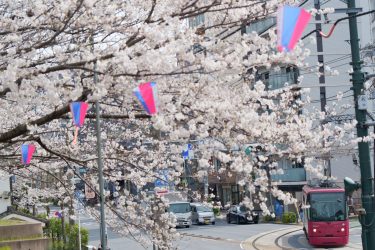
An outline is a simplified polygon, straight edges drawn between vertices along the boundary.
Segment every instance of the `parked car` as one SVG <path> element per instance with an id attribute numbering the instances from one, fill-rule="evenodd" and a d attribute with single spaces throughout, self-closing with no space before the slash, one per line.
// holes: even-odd
<path id="1" fill-rule="evenodd" d="M 244 223 L 251 223 L 258 224 L 259 220 L 259 215 L 257 212 L 251 211 L 246 207 L 241 205 L 234 205 L 233 207 L 232 205 L 228 211 L 226 218 L 227 219 L 227 223 L 236 222 L 237 224 Z"/>
<path id="2" fill-rule="evenodd" d="M 198 224 L 215 224 L 215 218 L 213 210 L 211 207 L 205 206 L 203 204 L 199 203 L 191 203 L 192 213 L 192 222 Z"/>
<path id="3" fill-rule="evenodd" d="M 2 198 L 5 199 L 9 199 L 10 195 L 10 192 L 8 191 L 3 191 L 3 193 L 1 195 Z"/>

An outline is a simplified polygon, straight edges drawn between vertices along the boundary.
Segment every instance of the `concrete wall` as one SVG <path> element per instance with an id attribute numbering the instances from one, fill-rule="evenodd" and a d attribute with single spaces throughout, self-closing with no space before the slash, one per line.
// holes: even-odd
<path id="1" fill-rule="evenodd" d="M 14 225 L 0 226 L 0 239 L 22 238 L 33 237 L 38 235 L 41 237 L 43 236 L 43 232 L 42 227 L 40 223 L 26 223 L 24 224 Z"/>
<path id="2" fill-rule="evenodd" d="M 12 250 L 45 250 L 49 249 L 50 240 L 48 238 L 44 238 L 42 239 L 23 240 L 13 241 L 6 241 L 0 242 L 0 247 L 8 246 L 11 247 Z"/>
<path id="3" fill-rule="evenodd" d="M 5 191 L 9 191 L 10 187 L 9 183 L 9 179 L 7 178 L 2 178 L 4 179 L 0 179 L 0 194 L 1 194 Z M 7 207 L 10 206 L 10 198 L 6 199 L 0 198 L 0 213 L 6 212 L 7 211 Z"/>

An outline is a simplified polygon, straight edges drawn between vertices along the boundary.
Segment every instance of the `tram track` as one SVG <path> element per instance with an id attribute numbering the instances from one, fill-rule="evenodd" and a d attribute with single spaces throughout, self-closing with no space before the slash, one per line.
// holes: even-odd
<path id="1" fill-rule="evenodd" d="M 301 228 L 286 232 L 278 236 L 274 241 L 274 245 L 283 250 L 293 250 L 296 248 L 287 247 L 283 246 L 279 243 L 281 239 L 287 235 L 294 233 L 298 231 L 302 231 L 302 229 L 299 229 Z M 252 245 L 253 249 L 258 250 L 263 250 L 263 249 L 258 247 L 256 244 L 261 239 L 267 236 L 269 234 L 263 234 L 257 237 L 252 241 Z M 282 229 L 278 230 L 272 231 L 272 233 L 276 233 L 278 232 L 285 231 L 285 229 Z M 357 226 L 350 227 L 350 229 L 361 227 L 359 225 Z"/>
<path id="2" fill-rule="evenodd" d="M 275 245 L 281 249 L 286 250 L 292 250 L 295 248 L 290 248 L 284 247 L 279 244 L 279 240 L 285 236 L 292 233 L 303 230 L 301 229 L 295 229 L 297 230 L 290 231 L 283 234 L 277 237 L 274 241 Z"/>
<path id="3" fill-rule="evenodd" d="M 263 250 L 263 249 L 256 246 L 257 241 L 258 241 L 264 237 L 268 236 L 268 234 L 263 234 L 255 238 L 252 242 L 252 247 L 256 250 Z M 277 238 L 275 241 L 279 239 L 284 236 L 293 232 L 299 231 L 301 230 L 300 228 L 295 230 L 294 230 L 291 232 L 284 233 L 284 234 L 278 237 Z M 277 233 L 278 232 L 285 231 L 285 228 L 279 230 L 275 230 L 271 232 L 273 233 Z M 283 249 L 282 246 L 281 248 Z M 275 245 L 277 245 L 276 243 Z"/>

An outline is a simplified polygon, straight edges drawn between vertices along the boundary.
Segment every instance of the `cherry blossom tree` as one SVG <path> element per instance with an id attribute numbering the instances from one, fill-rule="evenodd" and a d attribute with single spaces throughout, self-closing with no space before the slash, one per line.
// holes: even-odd
<path id="1" fill-rule="evenodd" d="M 160 170 L 168 169 L 169 181 L 178 186 L 183 171 L 181 153 L 185 144 L 191 141 L 198 141 L 196 148 L 199 164 L 198 179 L 212 170 L 209 160 L 213 155 L 227 165 L 226 171 L 238 174 L 240 181 L 256 197 L 253 201 L 246 197 L 245 202 L 251 209 L 256 201 L 266 214 L 270 214 L 265 193 L 269 192 L 288 203 L 295 202 L 293 197 L 278 190 L 269 177 L 270 173 L 282 173 L 276 162 L 284 157 L 300 163 L 305 158 L 305 168 L 313 172 L 320 172 L 312 160 L 314 156 L 329 152 L 331 148 L 344 143 L 355 123 L 339 127 L 329 124 L 320 126 L 325 114 L 315 112 L 301 113 L 305 103 L 300 97 L 309 93 L 292 86 L 268 92 L 265 83 L 256 79 L 258 69 L 290 65 L 305 67 L 304 58 L 310 54 L 301 42 L 292 53 L 275 51 L 276 33 L 272 27 L 264 37 L 254 33 L 241 35 L 240 28 L 253 22 L 274 16 L 279 4 L 296 4 L 297 1 L 281 0 L 277 1 L 187 0 L 148 0 L 76 0 L 54 1 L 46 0 L 24 1 L 3 0 L 0 6 L 2 21 L 0 25 L 0 112 L 2 119 L 0 123 L 0 159 L 3 175 L 12 174 L 18 176 L 17 191 L 28 190 L 20 199 L 20 204 L 33 203 L 50 197 L 59 198 L 62 204 L 73 205 L 75 188 L 71 179 L 79 174 L 76 167 L 86 167 L 85 183 L 92 189 L 98 190 L 96 145 L 93 103 L 98 100 L 101 106 L 104 170 L 105 179 L 116 184 L 115 201 L 106 200 L 107 223 L 115 230 L 125 235 L 131 235 L 144 245 L 153 242 L 161 248 L 173 248 L 172 240 L 177 236 L 172 219 L 166 212 L 163 198 L 152 199 L 143 188 L 160 177 Z M 140 82 L 155 81 L 158 87 L 160 110 L 158 116 L 148 117 L 131 92 Z M 87 101 L 91 105 L 77 144 L 72 146 L 74 129 L 68 107 L 71 101 Z M 26 167 L 20 165 L 20 145 L 27 142 L 36 144 L 37 150 L 31 165 Z M 31 188 L 23 185 L 37 176 L 48 176 L 46 185 Z M 262 154 L 255 152 L 246 155 L 242 147 L 251 143 L 262 144 Z M 118 181 L 129 181 L 140 190 L 136 195 L 121 188 Z M 205 22 L 193 27 L 188 23 L 203 14 Z M 86 208 L 94 216 L 98 216 L 95 209 Z"/>

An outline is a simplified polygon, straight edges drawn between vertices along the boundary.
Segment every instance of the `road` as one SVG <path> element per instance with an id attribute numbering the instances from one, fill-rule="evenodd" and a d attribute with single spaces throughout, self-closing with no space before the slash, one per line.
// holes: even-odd
<path id="1" fill-rule="evenodd" d="M 272 224 L 248 224 L 244 225 L 228 224 L 222 220 L 218 220 L 216 225 L 194 225 L 189 228 L 179 228 L 178 231 L 182 237 L 174 244 L 180 249 L 218 250 L 219 249 L 228 250 L 255 249 L 246 246 L 245 241 L 252 237 L 257 237 L 262 233 L 278 230 L 287 230 L 292 231 L 299 228 L 294 225 Z M 111 250 L 137 250 L 152 249 L 151 245 L 143 247 L 132 239 L 123 237 L 109 230 L 108 240 Z M 281 238 L 279 243 L 285 248 L 294 249 L 314 249 L 307 242 L 302 230 L 298 230 Z M 90 237 L 89 242 L 90 245 L 98 246 L 100 241 L 100 233 L 99 224 L 86 216 L 81 216 L 81 225 L 89 230 Z M 361 239 L 360 235 L 361 231 L 360 227 L 356 227 L 351 229 L 350 243 L 345 247 L 339 250 L 350 249 L 361 249 Z M 274 249 L 281 249 L 279 248 L 271 248 Z"/>

